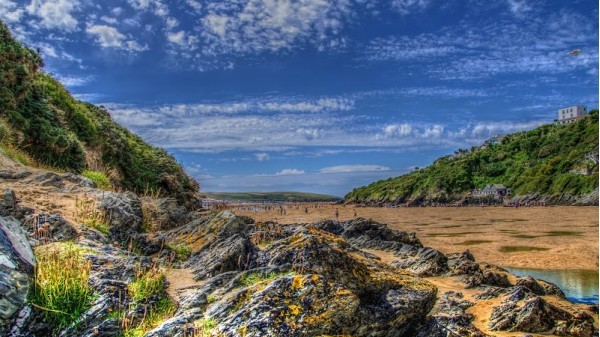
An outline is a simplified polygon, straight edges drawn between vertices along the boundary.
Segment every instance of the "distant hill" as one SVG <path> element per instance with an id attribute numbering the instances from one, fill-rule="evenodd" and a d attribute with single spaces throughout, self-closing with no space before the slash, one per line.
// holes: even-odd
<path id="1" fill-rule="evenodd" d="M 336 202 L 341 200 L 341 198 L 334 196 L 310 193 L 294 192 L 211 192 L 207 195 L 215 199 L 224 200 L 249 201 L 282 202 Z"/>
<path id="2" fill-rule="evenodd" d="M 163 149 L 149 145 L 140 138 L 115 122 L 104 108 L 77 100 L 54 78 L 40 70 L 44 63 L 38 52 L 31 50 L 14 39 L 6 25 L 0 21 L 0 151 L 24 163 L 79 173 L 90 170 L 108 177 L 115 188 L 144 193 L 159 193 L 177 198 L 180 202 L 192 207 L 197 205 L 198 183 L 186 173 L 176 160 Z"/>
<path id="3" fill-rule="evenodd" d="M 466 196 L 474 188 L 481 188 L 488 184 L 503 184 L 512 189 L 514 195 L 529 195 L 534 194 L 557 197 L 582 195 L 598 191 L 598 110 L 594 110 L 585 118 L 566 126 L 544 125 L 533 130 L 507 135 L 501 139 L 500 143 L 456 151 L 454 155 L 450 155 L 437 159 L 432 165 L 398 177 L 375 182 L 367 186 L 355 189 L 344 197 L 345 203 L 365 203 L 374 205 L 411 203 L 416 204 L 425 204 L 429 202 L 449 202 Z"/>

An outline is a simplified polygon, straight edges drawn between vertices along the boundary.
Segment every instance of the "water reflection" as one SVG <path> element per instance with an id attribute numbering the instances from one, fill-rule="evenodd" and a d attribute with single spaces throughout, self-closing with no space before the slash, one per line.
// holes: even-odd
<path id="1" fill-rule="evenodd" d="M 598 271 L 584 270 L 549 270 L 527 269 L 505 268 L 510 272 L 518 276 L 530 276 L 553 283 L 559 286 L 569 300 L 578 303 L 585 303 L 598 304 L 599 298 L 598 292 L 599 290 L 599 276 Z"/>

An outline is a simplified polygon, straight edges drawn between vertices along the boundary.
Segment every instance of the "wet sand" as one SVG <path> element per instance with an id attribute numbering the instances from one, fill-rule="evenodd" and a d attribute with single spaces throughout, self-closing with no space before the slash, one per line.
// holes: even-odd
<path id="1" fill-rule="evenodd" d="M 236 214 L 249 216 L 258 221 L 276 221 L 283 224 L 292 223 L 309 223 L 325 219 L 335 219 L 335 208 L 339 210 L 339 220 L 353 219 L 355 209 L 358 217 L 370 218 L 381 223 L 387 224 L 394 229 L 415 232 L 423 244 L 437 249 L 445 253 L 459 252 L 469 249 L 479 261 L 483 261 L 505 267 L 540 269 L 578 269 L 598 271 L 598 207 L 534 207 L 506 208 L 502 207 L 442 208 L 355 208 L 351 206 L 344 207 L 335 205 L 318 208 L 310 208 L 307 215 L 303 207 L 287 209 L 285 215 L 280 215 L 278 209 L 259 212 L 235 210 Z"/>

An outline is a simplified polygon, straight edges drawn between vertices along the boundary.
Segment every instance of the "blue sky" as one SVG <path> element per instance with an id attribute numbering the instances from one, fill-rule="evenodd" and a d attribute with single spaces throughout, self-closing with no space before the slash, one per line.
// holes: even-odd
<path id="1" fill-rule="evenodd" d="M 45 70 L 57 76 L 77 98 L 106 106 L 115 119 L 154 145 L 165 147 L 198 179 L 204 191 L 308 191 L 342 196 L 353 188 L 380 179 L 400 175 L 458 149 L 479 145 L 492 134 L 516 132 L 552 122 L 559 108 L 577 104 L 598 108 L 598 3 L 594 1 L 477 0 L 451 1 L 423 0 L 247 0 L 243 1 L 159 0 L 25 0 L 0 0 L 0 18 L 7 23 L 21 42 L 40 49 L 46 61 Z M 578 56 L 567 54 L 573 49 L 582 49 Z"/>

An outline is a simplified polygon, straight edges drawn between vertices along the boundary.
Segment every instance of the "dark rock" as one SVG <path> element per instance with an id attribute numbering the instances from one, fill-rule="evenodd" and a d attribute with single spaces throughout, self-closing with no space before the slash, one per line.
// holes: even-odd
<path id="1" fill-rule="evenodd" d="M 22 229 L 20 222 L 14 218 L 6 217 L 0 217 L 0 335 L 6 334 L 9 329 L 8 323 L 12 316 L 23 307 L 26 301 L 27 295 L 32 282 L 33 269 L 35 264 L 35 259 L 26 234 Z"/>
<path id="2" fill-rule="evenodd" d="M 509 331 L 519 331 L 537 333 L 553 332 L 555 334 L 562 336 L 579 336 L 591 337 L 594 331 L 593 318 L 588 315 L 581 315 L 575 316 L 546 302 L 545 300 L 531 292 L 526 288 L 519 286 L 498 306 L 493 309 L 489 322 L 490 329 L 498 331 L 502 330 Z"/>
<path id="3" fill-rule="evenodd" d="M 122 245 L 126 245 L 132 235 L 139 232 L 142 220 L 142 215 L 141 202 L 135 193 L 128 192 L 124 193 L 106 192 L 102 192 L 100 208 L 104 211 L 105 215 L 109 222 L 110 226 L 110 238 L 114 240 Z"/>
<path id="4" fill-rule="evenodd" d="M 150 230 L 166 230 L 180 226 L 189 221 L 188 214 L 190 213 L 185 206 L 179 204 L 177 200 L 173 198 L 163 198 L 159 199 L 143 198 L 142 201 L 145 211 L 143 215 L 149 218 L 144 220 L 156 226 Z"/>
<path id="5" fill-rule="evenodd" d="M 79 187 L 86 188 L 95 188 L 97 187 L 95 183 L 90 179 L 82 176 L 71 173 L 62 173 L 64 174 L 60 174 L 60 178 L 65 180 Z"/>
<path id="6" fill-rule="evenodd" d="M 462 294 L 450 291 L 439 297 L 435 306 L 425 321 L 421 324 L 417 330 L 416 337 L 436 337 L 461 336 L 484 337 L 488 336 L 473 325 L 474 316 L 465 312 L 473 303 L 462 298 Z"/>
<path id="7" fill-rule="evenodd" d="M 492 286 L 484 286 L 484 291 L 476 295 L 475 294 L 475 298 L 481 300 L 485 300 L 495 298 L 501 295 L 506 294 L 507 290 L 507 288 L 496 287 Z"/>
<path id="8" fill-rule="evenodd" d="M 64 182 L 60 174 L 52 172 L 47 172 L 40 175 L 35 176 L 30 179 L 29 183 L 33 183 L 42 186 L 49 186 L 59 188 L 64 188 L 65 186 Z"/>
<path id="9" fill-rule="evenodd" d="M 33 174 L 29 171 L 18 171 L 16 172 L 8 170 L 0 170 L 0 178 L 2 179 L 13 180 L 17 180 L 25 178 Z"/>

